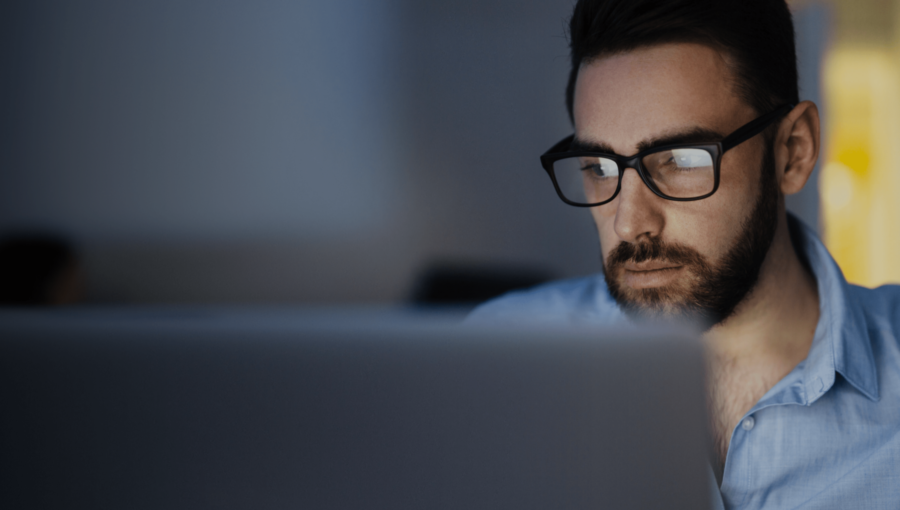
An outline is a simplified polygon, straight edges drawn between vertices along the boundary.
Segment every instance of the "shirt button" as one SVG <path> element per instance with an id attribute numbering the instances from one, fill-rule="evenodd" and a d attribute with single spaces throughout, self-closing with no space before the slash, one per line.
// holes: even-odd
<path id="1" fill-rule="evenodd" d="M 753 429 L 755 425 L 755 419 L 751 416 L 749 417 L 748 417 L 743 420 L 741 425 L 744 430 L 749 431 Z"/>

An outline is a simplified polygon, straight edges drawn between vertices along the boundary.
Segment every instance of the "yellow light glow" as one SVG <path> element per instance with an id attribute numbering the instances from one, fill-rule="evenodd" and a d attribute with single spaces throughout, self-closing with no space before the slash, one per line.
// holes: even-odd
<path id="1" fill-rule="evenodd" d="M 822 185 L 822 196 L 825 202 L 825 206 L 831 211 L 842 211 L 852 204 L 854 194 L 855 180 L 852 169 L 836 161 L 827 164 L 822 172 L 829 177 L 823 180 Z"/>
<path id="2" fill-rule="evenodd" d="M 900 234 L 900 150 L 894 147 L 900 146 L 900 81 L 896 61 L 889 52 L 876 49 L 838 49 L 831 50 L 825 64 L 824 80 L 827 114 L 827 152 L 821 176 L 822 208 L 825 232 L 825 242 L 850 282 L 874 287 L 889 282 L 900 282 Z"/>

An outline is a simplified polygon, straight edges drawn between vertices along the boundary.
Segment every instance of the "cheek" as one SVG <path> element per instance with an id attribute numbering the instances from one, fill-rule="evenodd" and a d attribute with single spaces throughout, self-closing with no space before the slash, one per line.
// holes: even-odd
<path id="1" fill-rule="evenodd" d="M 759 197 L 761 172 L 764 166 L 760 155 L 764 148 L 749 143 L 747 147 L 740 146 L 726 154 L 723 158 L 719 189 L 713 197 L 724 215 L 734 222 L 740 223 L 749 216 Z"/>
<path id="2" fill-rule="evenodd" d="M 687 202 L 669 209 L 667 240 L 678 241 L 693 247 L 713 260 L 718 260 L 732 247 L 741 233 L 745 222 L 751 215 L 759 194 L 759 171 L 755 165 L 733 158 L 731 162 L 724 158 L 719 188 L 713 196 L 697 202 Z"/>
<path id="3" fill-rule="evenodd" d="M 618 236 L 615 232 L 615 217 L 619 199 L 617 198 L 608 204 L 590 209 L 594 221 L 597 229 L 604 261 L 606 260 L 606 254 L 616 246 L 619 242 Z"/>
<path id="4" fill-rule="evenodd" d="M 717 260 L 723 255 L 730 243 L 730 235 L 728 226 L 727 211 L 728 202 L 724 200 L 712 200 L 718 195 L 718 191 L 713 197 L 693 203 L 686 203 L 670 211 L 667 224 L 667 231 L 662 235 L 665 241 L 684 245 L 694 249 L 712 261 Z"/>

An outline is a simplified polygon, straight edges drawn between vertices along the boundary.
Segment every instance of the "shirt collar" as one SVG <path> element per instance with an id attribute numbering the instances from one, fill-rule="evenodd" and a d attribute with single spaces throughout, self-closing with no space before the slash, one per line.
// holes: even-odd
<path id="1" fill-rule="evenodd" d="M 855 388 L 871 400 L 879 399 L 876 367 L 864 310 L 860 302 L 852 296 L 851 289 L 838 266 L 826 248 L 813 231 L 792 215 L 787 215 L 792 238 L 799 256 L 807 261 L 818 285 L 820 316 L 809 353 L 802 368 L 802 381 L 807 405 L 813 403 L 832 387 L 835 381 L 835 373 L 839 373 Z"/>

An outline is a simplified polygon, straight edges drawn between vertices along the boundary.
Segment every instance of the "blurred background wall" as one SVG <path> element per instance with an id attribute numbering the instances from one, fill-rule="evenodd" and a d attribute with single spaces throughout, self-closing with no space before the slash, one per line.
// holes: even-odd
<path id="1" fill-rule="evenodd" d="M 73 240 L 83 263 L 87 301 L 109 303 L 217 302 L 396 303 L 409 299 L 421 274 L 434 265 L 513 268 L 560 278 L 599 271 L 599 247 L 588 212 L 565 206 L 557 198 L 536 157 L 570 130 L 562 100 L 568 65 L 565 26 L 572 0 L 308 0 L 219 0 L 118 2 L 111 0 L 6 0 L 0 4 L 0 232 L 52 231 Z M 844 115 L 831 75 L 844 76 L 846 66 L 862 65 L 891 99 L 900 91 L 890 79 L 896 56 L 894 1 L 864 0 L 876 13 L 850 22 L 856 7 L 840 2 L 794 2 L 802 96 L 821 104 L 827 127 L 832 115 Z M 843 235 L 826 201 L 819 201 L 818 174 L 805 192 L 789 199 L 789 207 L 826 235 L 831 246 Z M 840 198 L 847 186 L 831 174 L 876 175 L 841 156 L 841 136 L 829 127 L 823 181 L 827 191 L 856 210 L 859 200 Z M 880 23 L 878 38 L 855 41 L 872 19 Z M 879 208 L 895 229 L 900 211 Z M 846 51 L 881 52 L 865 61 Z M 866 225 L 875 224 L 871 210 L 860 212 Z M 883 172 L 893 175 L 889 164 L 872 156 Z M 881 143 L 891 146 L 892 134 L 885 132 Z M 890 116 L 870 107 L 870 115 Z"/>

